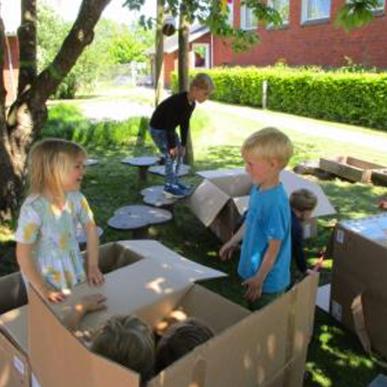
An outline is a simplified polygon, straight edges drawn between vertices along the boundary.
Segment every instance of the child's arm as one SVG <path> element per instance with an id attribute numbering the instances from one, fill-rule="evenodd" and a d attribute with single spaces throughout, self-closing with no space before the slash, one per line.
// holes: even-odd
<path id="1" fill-rule="evenodd" d="M 263 258 L 262 263 L 256 275 L 246 280 L 241 284 L 248 287 L 245 294 L 245 298 L 252 302 L 256 300 L 261 297 L 262 291 L 262 287 L 265 279 L 272 268 L 277 258 L 280 248 L 282 240 L 270 240 L 268 246 L 267 250 Z"/>
<path id="2" fill-rule="evenodd" d="M 86 231 L 87 239 L 87 275 L 89 284 L 99 286 L 104 282 L 104 278 L 102 274 L 99 269 L 99 239 L 96 226 L 94 222 L 88 222 L 85 227 Z"/>
<path id="3" fill-rule="evenodd" d="M 231 258 L 233 253 L 235 249 L 243 238 L 244 233 L 245 229 L 245 224 L 243 223 L 236 233 L 222 246 L 219 252 L 220 259 L 223 260 L 227 260 Z"/>
<path id="4" fill-rule="evenodd" d="M 61 320 L 66 327 L 70 330 L 73 331 L 77 329 L 80 323 L 86 314 L 95 311 L 101 310 L 107 308 L 105 303 L 106 299 L 102 294 L 96 293 L 97 294 L 88 295 L 81 298 L 76 304 L 71 306 L 71 308 L 67 308 L 64 310 L 62 312 Z"/>
<path id="5" fill-rule="evenodd" d="M 48 286 L 46 284 L 43 278 L 37 269 L 32 256 L 33 244 L 27 244 L 18 242 L 16 248 L 16 253 L 17 261 L 21 270 L 25 275 L 32 285 L 43 298 L 55 303 L 63 301 L 66 297 L 62 292 L 53 290 Z"/>

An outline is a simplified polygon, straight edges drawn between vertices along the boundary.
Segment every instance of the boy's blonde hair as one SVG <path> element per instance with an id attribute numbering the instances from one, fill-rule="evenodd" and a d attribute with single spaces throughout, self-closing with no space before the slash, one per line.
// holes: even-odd
<path id="1" fill-rule="evenodd" d="M 250 135 L 244 142 L 241 149 L 242 156 L 248 153 L 255 154 L 257 158 L 269 159 L 275 159 L 279 161 L 281 170 L 285 167 L 289 161 L 293 153 L 293 145 L 289 138 L 282 132 L 276 128 L 272 127 L 266 127 Z"/>
<path id="2" fill-rule="evenodd" d="M 35 143 L 31 149 L 29 156 L 28 165 L 29 189 L 31 193 L 41 193 L 46 189 L 55 197 L 59 197 L 63 196 L 63 181 L 71 169 L 74 159 L 80 157 L 87 158 L 87 153 L 84 148 L 74 142 L 55 138 L 48 138 Z"/>
<path id="3" fill-rule="evenodd" d="M 307 189 L 300 189 L 293 192 L 290 197 L 289 200 L 291 208 L 300 211 L 312 211 L 316 207 L 317 203 L 318 200 L 316 195 L 311 191 Z"/>
<path id="4" fill-rule="evenodd" d="M 170 327 L 161 338 L 157 346 L 156 355 L 156 374 L 191 351 L 197 346 L 205 342 L 214 336 L 213 332 L 206 324 L 199 320 L 194 318 L 190 318 L 184 321 L 178 322 Z"/>
<path id="5" fill-rule="evenodd" d="M 204 73 L 198 73 L 192 80 L 190 84 L 190 90 L 194 87 L 205 90 L 212 91 L 213 91 L 215 87 L 213 82 L 211 78 L 208 74 Z"/>
<path id="6" fill-rule="evenodd" d="M 129 315 L 125 316 L 114 316 L 104 323 L 100 329 L 96 333 L 91 346 L 91 350 L 120 364 L 137 372 L 141 375 L 142 381 L 146 380 L 152 376 L 155 356 L 155 345 L 153 333 L 147 324 L 135 316 Z"/>

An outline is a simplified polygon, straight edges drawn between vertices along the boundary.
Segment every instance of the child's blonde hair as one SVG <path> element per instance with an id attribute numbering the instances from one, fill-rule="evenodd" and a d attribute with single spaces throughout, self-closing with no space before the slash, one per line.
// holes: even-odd
<path id="1" fill-rule="evenodd" d="M 290 197 L 289 200 L 291 208 L 300 211 L 312 211 L 316 207 L 317 203 L 318 200 L 316 195 L 311 191 L 307 189 L 300 189 L 293 192 Z"/>
<path id="2" fill-rule="evenodd" d="M 156 355 L 156 374 L 180 358 L 191 351 L 197 346 L 212 338 L 214 335 L 213 331 L 205 324 L 199 320 L 194 318 L 190 318 L 184 321 L 178 322 L 170 327 L 161 338 L 157 346 Z"/>
<path id="3" fill-rule="evenodd" d="M 204 73 L 198 73 L 192 80 L 190 84 L 190 90 L 194 87 L 205 90 L 209 91 L 213 91 L 215 87 L 213 82 L 211 78 L 208 74 Z"/>
<path id="4" fill-rule="evenodd" d="M 63 196 L 63 181 L 71 169 L 74 159 L 81 157 L 86 158 L 87 154 L 84 148 L 74 142 L 55 138 L 48 138 L 35 143 L 31 149 L 29 156 L 28 165 L 29 189 L 31 193 L 41 193 L 46 189 L 55 197 L 59 197 Z"/>
<path id="5" fill-rule="evenodd" d="M 114 316 L 104 323 L 102 327 L 97 331 L 91 346 L 91 350 L 139 373 L 143 382 L 152 376 L 155 356 L 155 345 L 153 333 L 147 324 L 135 316 L 128 315 L 126 316 Z"/>
<path id="6" fill-rule="evenodd" d="M 282 132 L 276 128 L 272 127 L 266 127 L 250 135 L 244 142 L 241 149 L 242 156 L 248 153 L 256 154 L 257 158 L 270 159 L 275 159 L 279 161 L 281 170 L 285 167 L 289 161 L 293 153 L 293 145 L 289 138 Z"/>

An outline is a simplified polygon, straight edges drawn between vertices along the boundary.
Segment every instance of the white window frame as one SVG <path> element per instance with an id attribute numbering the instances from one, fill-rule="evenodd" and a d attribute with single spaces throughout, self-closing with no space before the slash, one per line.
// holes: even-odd
<path id="1" fill-rule="evenodd" d="M 384 13 L 385 9 L 385 0 L 382 0 L 382 2 L 383 4 L 377 7 L 373 8 L 373 12 L 378 13 Z"/>
<path id="2" fill-rule="evenodd" d="M 290 19 L 290 0 L 284 0 L 282 1 L 287 1 L 288 5 L 288 12 L 287 19 L 282 19 L 282 24 L 278 27 L 285 27 L 289 25 Z M 273 7 L 273 0 L 268 0 L 268 5 L 273 8 L 275 9 L 277 9 Z M 271 22 L 268 26 L 268 28 L 275 28 L 275 27 Z"/>
<path id="3" fill-rule="evenodd" d="M 210 44 L 208 43 L 193 43 L 192 46 L 192 67 L 198 69 L 209 69 L 210 67 Z M 205 47 L 205 62 L 204 66 L 200 67 L 196 67 L 195 64 L 195 48 L 197 47 Z"/>
<path id="4" fill-rule="evenodd" d="M 227 0 L 228 13 L 229 11 L 228 18 L 228 22 L 231 27 L 233 27 L 234 19 L 234 2 L 233 0 L 229 0 L 228 2 Z"/>
<path id="5" fill-rule="evenodd" d="M 250 19 L 250 21 L 253 16 L 252 9 L 249 8 L 245 5 L 241 5 L 240 10 L 240 28 L 246 30 L 254 30 L 258 28 L 258 20 L 257 20 L 255 25 L 247 25 L 247 20 L 249 15 Z M 249 13 L 250 15 L 247 14 Z"/>
<path id="6" fill-rule="evenodd" d="M 312 0 L 302 0 L 302 4 L 301 21 L 303 23 L 326 20 L 330 19 L 331 16 L 332 0 L 320 0 L 318 1 L 325 2 L 329 2 L 329 10 L 327 15 L 323 15 L 315 17 L 308 17 L 308 11 L 309 1 L 314 1 Z"/>

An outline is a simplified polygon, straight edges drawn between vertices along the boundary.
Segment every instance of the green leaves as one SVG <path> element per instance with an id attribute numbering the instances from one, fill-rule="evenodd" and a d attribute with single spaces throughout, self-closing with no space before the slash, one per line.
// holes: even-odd
<path id="1" fill-rule="evenodd" d="M 347 31 L 362 27 L 370 23 L 373 19 L 375 12 L 380 6 L 380 2 L 377 0 L 349 0 L 339 11 L 336 17 L 335 23 L 336 27 L 343 27 Z"/>

